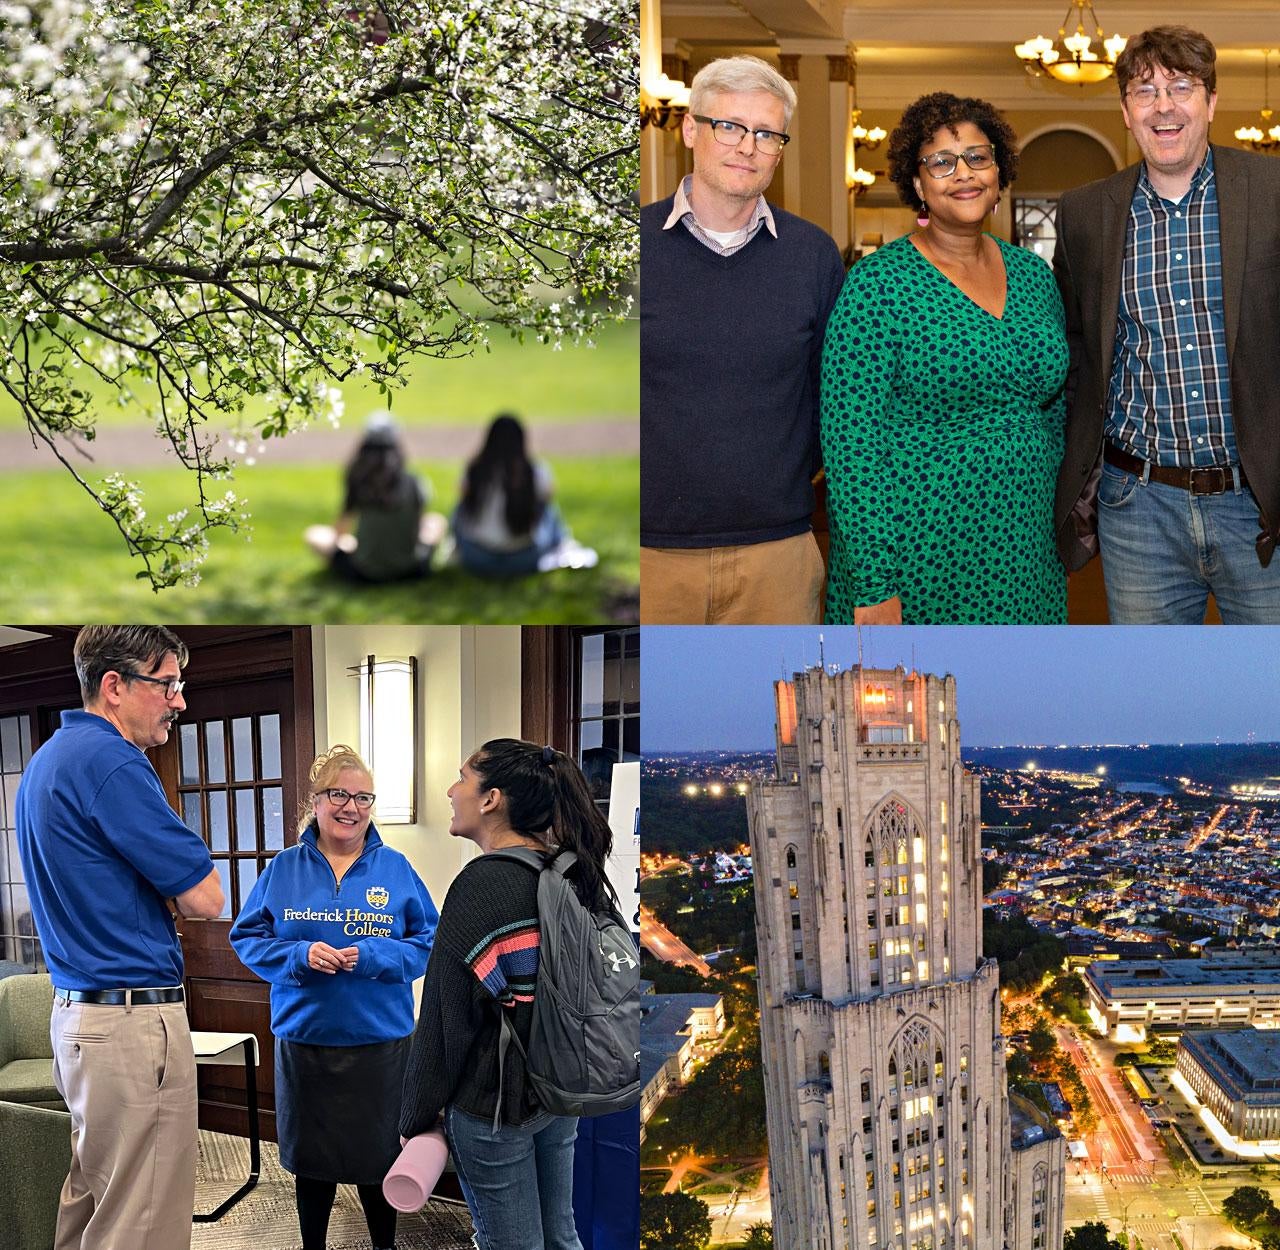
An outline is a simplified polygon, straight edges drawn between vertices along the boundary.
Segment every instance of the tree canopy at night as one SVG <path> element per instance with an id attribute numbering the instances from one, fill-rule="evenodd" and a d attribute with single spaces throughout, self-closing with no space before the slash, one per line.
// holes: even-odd
<path id="1" fill-rule="evenodd" d="M 0 166 L 1 380 L 32 434 L 110 517 L 155 588 L 196 580 L 212 529 L 243 526 L 246 507 L 226 485 L 238 449 L 341 415 L 337 382 L 364 374 L 390 394 L 417 355 L 449 356 L 482 349 L 492 331 L 526 334 L 553 345 L 587 336 L 602 317 L 625 315 L 638 258 L 635 123 L 637 16 L 629 0 L 528 0 L 516 6 L 481 0 L 226 0 L 215 6 L 178 0 L 0 2 Z M 165 517 L 148 515 L 137 483 L 97 470 L 89 456 L 102 403 L 136 404 L 192 480 L 192 505 Z"/>

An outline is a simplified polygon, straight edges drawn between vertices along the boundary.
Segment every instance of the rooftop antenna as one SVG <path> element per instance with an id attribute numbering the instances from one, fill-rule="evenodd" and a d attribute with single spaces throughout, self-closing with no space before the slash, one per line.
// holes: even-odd
<path id="1" fill-rule="evenodd" d="M 819 637 L 819 668 L 825 673 L 824 635 L 820 632 Z"/>
<path id="2" fill-rule="evenodd" d="M 861 625 L 856 626 L 858 662 L 859 669 L 863 668 L 863 654 L 862 631 Z"/>
<path id="3" fill-rule="evenodd" d="M 912 660 L 912 672 L 917 672 L 916 651 L 915 643 L 913 639 L 911 652 Z"/>

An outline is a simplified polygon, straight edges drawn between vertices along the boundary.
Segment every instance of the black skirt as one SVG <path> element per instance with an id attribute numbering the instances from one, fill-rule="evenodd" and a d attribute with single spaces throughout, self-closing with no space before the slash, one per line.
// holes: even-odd
<path id="1" fill-rule="evenodd" d="M 321 1046 L 275 1039 L 275 1104 L 281 1167 L 298 1176 L 345 1184 L 379 1184 L 400 1152 L 398 1127 L 404 1072 L 412 1037 L 351 1047 Z"/>

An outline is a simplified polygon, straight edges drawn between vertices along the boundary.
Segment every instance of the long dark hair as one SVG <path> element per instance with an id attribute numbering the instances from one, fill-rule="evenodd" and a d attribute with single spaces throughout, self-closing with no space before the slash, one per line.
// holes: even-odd
<path id="1" fill-rule="evenodd" d="M 404 452 L 392 428 L 379 425 L 371 428 L 365 435 L 347 467 L 345 477 L 346 496 L 343 511 L 349 512 L 367 508 L 389 509 L 400 506 L 412 497 L 415 489 L 414 480 L 407 470 Z"/>
<path id="2" fill-rule="evenodd" d="M 490 426 L 482 449 L 468 465 L 461 508 L 466 515 L 476 517 L 492 489 L 502 489 L 505 493 L 505 518 L 510 531 L 516 535 L 528 533 L 540 518 L 544 507 L 535 490 L 534 467 L 526 452 L 523 426 L 513 414 L 503 413 L 494 418 Z"/>
<path id="3" fill-rule="evenodd" d="M 572 758 L 557 750 L 521 740 L 506 738 L 485 742 L 468 761 L 478 778 L 481 791 L 497 788 L 505 797 L 507 818 L 514 830 L 541 840 L 549 849 L 573 851 L 579 858 L 571 874 L 583 905 L 595 908 L 611 900 L 616 906 L 617 896 L 605 872 L 605 863 L 612 849 L 612 831 L 593 800 L 584 775 Z"/>

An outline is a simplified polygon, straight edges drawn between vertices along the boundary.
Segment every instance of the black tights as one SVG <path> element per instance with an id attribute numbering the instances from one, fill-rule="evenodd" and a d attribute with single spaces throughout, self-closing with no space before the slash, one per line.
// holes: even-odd
<path id="1" fill-rule="evenodd" d="M 336 1191 L 336 1183 L 296 1175 L 295 1184 L 297 1205 L 304 1250 L 325 1250 L 328 1225 Z M 386 1250 L 394 1244 L 396 1224 L 396 1211 L 385 1199 L 380 1185 L 358 1185 L 357 1189 L 365 1214 L 374 1250 Z"/>

